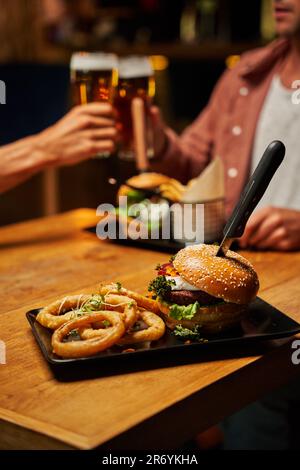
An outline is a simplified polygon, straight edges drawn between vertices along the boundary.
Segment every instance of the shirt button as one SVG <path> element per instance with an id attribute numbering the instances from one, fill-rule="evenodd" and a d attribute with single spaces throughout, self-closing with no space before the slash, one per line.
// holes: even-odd
<path id="1" fill-rule="evenodd" d="M 229 168 L 227 173 L 230 178 L 236 178 L 236 177 L 238 174 L 238 170 L 236 168 L 232 167 L 230 168 Z"/>
<path id="2" fill-rule="evenodd" d="M 247 96 L 249 93 L 249 89 L 246 87 L 241 87 L 239 91 L 240 95 L 243 96 Z"/>
<path id="3" fill-rule="evenodd" d="M 234 126 L 232 129 L 232 134 L 236 136 L 239 136 L 242 132 L 242 130 L 240 126 Z"/>

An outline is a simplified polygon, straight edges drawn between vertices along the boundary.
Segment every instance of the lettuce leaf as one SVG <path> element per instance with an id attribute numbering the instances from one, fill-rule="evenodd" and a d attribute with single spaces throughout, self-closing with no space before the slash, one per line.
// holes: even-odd
<path id="1" fill-rule="evenodd" d="M 194 317 L 198 310 L 200 306 L 199 302 L 197 300 L 196 302 L 187 306 L 182 306 L 175 304 L 171 305 L 170 310 L 170 317 L 175 318 L 173 319 L 180 320 L 184 319 L 186 320 L 190 320 Z"/>
<path id="2" fill-rule="evenodd" d="M 129 205 L 143 201 L 145 198 L 145 194 L 143 191 L 132 189 L 130 189 L 127 194 L 127 198 L 128 204 Z"/>

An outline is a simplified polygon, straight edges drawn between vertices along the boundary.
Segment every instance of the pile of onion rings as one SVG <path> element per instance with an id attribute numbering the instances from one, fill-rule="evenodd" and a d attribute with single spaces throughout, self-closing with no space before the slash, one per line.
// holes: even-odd
<path id="1" fill-rule="evenodd" d="M 54 354 L 64 358 L 76 358 L 92 356 L 115 345 L 120 346 L 159 340 L 165 334 L 165 323 L 157 314 L 159 310 L 154 300 L 124 288 L 119 283 L 113 283 L 100 286 L 98 294 L 90 295 L 86 294 L 70 296 L 57 300 L 41 310 L 35 319 L 44 327 L 54 330 L 51 341 Z"/>
<path id="2" fill-rule="evenodd" d="M 99 290 L 99 294 L 105 295 L 109 293 L 114 294 L 124 295 L 136 301 L 138 306 L 139 307 L 153 312 L 159 314 L 161 313 L 159 308 L 157 302 L 151 298 L 146 297 L 133 291 L 127 289 L 116 283 L 112 283 L 105 285 L 100 285 Z"/>

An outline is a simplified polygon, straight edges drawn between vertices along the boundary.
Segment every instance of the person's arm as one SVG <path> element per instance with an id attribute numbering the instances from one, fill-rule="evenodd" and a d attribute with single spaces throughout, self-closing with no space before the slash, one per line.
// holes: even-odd
<path id="1" fill-rule="evenodd" d="M 230 97 L 228 91 L 232 71 L 226 71 L 218 82 L 206 107 L 191 125 L 187 127 L 183 133 L 179 136 L 164 124 L 158 108 L 152 107 L 152 118 L 154 130 L 155 153 L 156 157 L 151 164 L 152 169 L 167 174 L 184 182 L 191 178 L 198 176 L 214 155 L 214 144 L 215 134 L 218 124 L 218 119 L 221 113 L 226 113 Z"/>
<path id="2" fill-rule="evenodd" d="M 41 170 L 52 167 L 72 165 L 89 158 L 99 153 L 113 150 L 116 133 L 112 107 L 108 104 L 98 103 L 94 103 L 86 105 L 75 107 L 63 118 L 55 124 L 39 134 L 25 138 L 13 143 L 0 147 L 0 193 L 12 188 Z"/>

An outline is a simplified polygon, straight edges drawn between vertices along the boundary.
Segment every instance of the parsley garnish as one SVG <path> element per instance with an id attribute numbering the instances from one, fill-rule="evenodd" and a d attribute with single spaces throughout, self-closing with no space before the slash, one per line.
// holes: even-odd
<path id="1" fill-rule="evenodd" d="M 167 280 L 165 276 L 164 275 L 160 275 L 150 282 L 148 289 L 149 292 L 154 292 L 155 295 L 153 297 L 154 299 L 158 297 L 162 298 L 171 291 L 171 286 L 176 284 L 174 280 Z"/>
<path id="2" fill-rule="evenodd" d="M 122 284 L 120 282 L 116 282 L 117 288 L 117 290 L 119 293 L 122 287 Z"/>
<path id="3" fill-rule="evenodd" d="M 187 340 L 187 339 L 194 340 L 201 342 L 207 342 L 208 340 L 202 337 L 201 332 L 201 326 L 199 325 L 196 326 L 192 329 L 186 328 L 181 325 L 177 325 L 174 330 L 173 332 L 175 336 L 179 337 L 180 339 Z"/>
<path id="4" fill-rule="evenodd" d="M 73 339 L 77 338 L 78 334 L 78 329 L 74 329 L 70 331 L 67 336 L 68 339 Z"/>
<path id="5" fill-rule="evenodd" d="M 80 311 L 83 312 L 90 313 L 94 311 L 100 310 L 104 301 L 104 296 L 102 295 L 95 294 L 86 302 L 81 306 Z"/>

